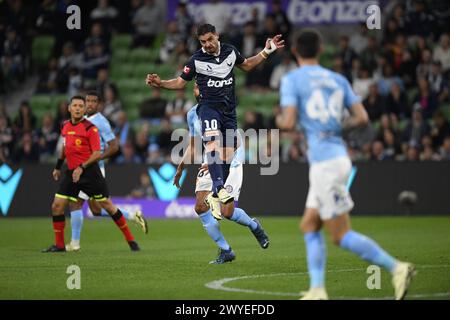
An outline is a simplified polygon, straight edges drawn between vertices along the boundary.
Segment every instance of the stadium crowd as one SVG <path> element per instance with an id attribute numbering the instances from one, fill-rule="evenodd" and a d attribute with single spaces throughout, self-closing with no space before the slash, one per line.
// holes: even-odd
<path id="1" fill-rule="evenodd" d="M 173 100 L 164 99 L 159 90 L 149 90 L 149 97 L 140 105 L 138 125 L 129 121 L 117 86 L 109 77 L 111 54 L 111 34 L 128 33 L 133 35 L 132 47 L 153 47 L 161 31 L 161 21 L 165 21 L 164 14 L 154 0 L 109 1 L 98 0 L 84 17 L 83 23 L 89 22 L 85 34 L 69 32 L 65 27 L 67 6 L 77 1 L 65 0 L 41 0 L 32 8 L 20 0 L 7 0 L 0 3 L 0 95 L 13 90 L 15 86 L 34 73 L 39 75 L 36 93 L 72 95 L 94 89 L 101 93 L 103 113 L 109 119 L 120 142 L 121 152 L 111 160 L 117 164 L 136 163 L 159 163 L 169 160 L 170 151 L 175 142 L 170 139 L 173 129 L 185 125 L 185 114 L 194 103 L 189 92 L 179 91 Z M 450 129 L 448 109 L 450 102 L 450 36 L 445 26 L 450 25 L 449 17 L 440 15 L 430 5 L 430 1 L 410 0 L 406 1 L 393 1 L 384 9 L 382 30 L 368 30 L 364 22 L 351 36 L 342 35 L 337 43 L 327 43 L 329 67 L 348 78 L 354 90 L 361 98 L 371 120 L 370 126 L 345 133 L 350 154 L 354 160 L 403 160 L 407 161 L 450 160 Z M 52 161 L 60 145 L 58 130 L 63 120 L 67 118 L 67 101 L 61 101 L 55 108 L 55 112 L 38 119 L 28 101 L 22 101 L 16 115 L 7 114 L 5 105 L 0 102 L 0 162 L 33 163 Z M 288 41 L 295 31 L 279 1 L 270 1 L 269 13 L 261 15 L 255 6 L 250 20 L 241 28 L 230 25 L 230 17 L 221 11 L 222 2 L 213 0 L 205 13 L 205 22 L 215 24 L 223 40 L 232 43 L 247 57 L 261 51 L 266 38 L 279 33 Z M 159 56 L 154 63 L 182 66 L 199 45 L 195 35 L 195 22 L 188 12 L 186 1 L 179 1 L 174 21 L 167 22 L 165 36 L 160 45 Z M 255 92 L 277 91 L 283 75 L 297 66 L 288 50 L 283 50 L 253 71 L 245 75 L 245 83 L 238 83 L 236 87 Z M 304 134 L 298 130 L 293 132 L 281 132 L 281 157 L 284 162 L 305 162 L 307 148 Z M 55 43 L 51 57 L 43 70 L 34 70 L 30 62 L 32 38 L 39 34 L 55 35 Z M 276 129 L 275 118 L 282 110 L 275 104 L 271 116 L 264 116 L 256 106 L 246 110 L 239 126 L 243 129 Z M 251 158 L 251 150 L 247 150 L 247 156 Z"/>

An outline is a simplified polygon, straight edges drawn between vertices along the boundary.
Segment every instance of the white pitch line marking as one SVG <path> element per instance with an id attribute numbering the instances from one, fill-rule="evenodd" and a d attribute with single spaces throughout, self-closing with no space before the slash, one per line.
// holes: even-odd
<path id="1" fill-rule="evenodd" d="M 300 297 L 301 292 L 296 293 L 286 292 L 280 292 L 260 290 L 247 289 L 228 287 L 224 285 L 230 282 L 247 279 L 251 279 L 267 277 L 273 277 L 297 275 L 307 275 L 309 272 L 298 272 L 294 273 L 279 273 L 269 274 L 251 275 L 220 279 L 206 283 L 205 287 L 215 290 L 234 292 L 258 294 L 267 295 Z M 450 296 L 450 291 L 448 292 L 418 294 L 409 294 L 408 297 L 411 298 L 440 297 Z M 344 297 L 333 297 L 333 299 L 364 300 L 381 300 L 392 299 L 392 296 L 384 297 Z M 416 269 L 443 268 L 450 268 L 450 265 L 423 265 L 419 266 L 416 266 Z M 354 268 L 352 269 L 329 270 L 328 273 L 332 272 L 336 273 L 366 270 L 363 268 Z"/>

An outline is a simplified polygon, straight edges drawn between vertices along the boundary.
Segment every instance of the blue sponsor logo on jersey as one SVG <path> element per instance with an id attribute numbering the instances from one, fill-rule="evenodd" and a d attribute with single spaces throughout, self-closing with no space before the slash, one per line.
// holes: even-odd
<path id="1" fill-rule="evenodd" d="M 157 195 L 160 200 L 169 201 L 175 200 L 178 195 L 180 190 L 173 185 L 173 177 L 176 173 L 176 169 L 172 164 L 166 163 L 160 167 L 158 171 L 152 168 L 149 169 L 149 174 L 150 176 Z M 185 179 L 186 175 L 186 171 L 184 171 L 180 179 L 180 186 L 182 185 Z"/>
<path id="2" fill-rule="evenodd" d="M 4 216 L 6 216 L 13 199 L 22 176 L 22 169 L 19 169 L 14 175 L 11 168 L 8 165 L 4 164 L 0 168 L 0 210 Z"/>

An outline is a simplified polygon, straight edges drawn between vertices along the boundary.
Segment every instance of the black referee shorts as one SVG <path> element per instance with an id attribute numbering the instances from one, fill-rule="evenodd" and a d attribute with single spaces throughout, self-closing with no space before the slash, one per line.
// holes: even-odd
<path id="1" fill-rule="evenodd" d="M 55 197 L 60 198 L 67 199 L 76 203 L 80 191 L 82 191 L 92 199 L 99 201 L 103 201 L 109 198 L 109 193 L 106 181 L 102 174 L 98 164 L 93 164 L 83 171 L 78 182 L 74 183 L 72 178 L 73 170 L 66 170 L 58 190 L 55 195 Z"/>

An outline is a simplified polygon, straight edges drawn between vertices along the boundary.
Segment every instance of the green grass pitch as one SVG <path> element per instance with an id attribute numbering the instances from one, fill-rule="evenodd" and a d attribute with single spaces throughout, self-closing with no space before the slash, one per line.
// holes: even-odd
<path id="1" fill-rule="evenodd" d="M 53 242 L 51 219 L 37 218 L 30 219 L 8 218 L 0 219 L 0 299 L 298 299 L 297 293 L 308 288 L 304 242 L 298 230 L 298 218 L 260 218 L 271 239 L 270 249 L 262 250 L 248 229 L 229 221 L 221 222 L 221 229 L 238 257 L 234 262 L 223 265 L 208 265 L 209 261 L 215 258 L 217 251 L 215 245 L 207 236 L 198 220 L 149 220 L 149 235 L 144 235 L 136 226 L 130 226 L 143 251 L 131 252 L 118 229 L 110 219 L 85 220 L 82 236 L 82 251 L 75 253 L 44 254 L 39 251 Z M 353 228 L 371 237 L 397 258 L 415 263 L 419 271 L 410 288 L 408 299 L 450 299 L 450 217 L 353 217 Z M 383 270 L 381 274 L 381 289 L 367 289 L 368 265 L 350 253 L 333 246 L 327 241 L 328 258 L 327 263 L 327 289 L 331 299 L 391 298 L 393 294 L 389 274 Z M 67 267 L 75 264 L 81 268 L 81 290 L 67 290 Z M 66 242 L 70 235 L 70 227 L 66 227 Z M 214 281 L 216 290 L 205 285 Z M 66 225 L 71 226 L 68 218 Z"/>

